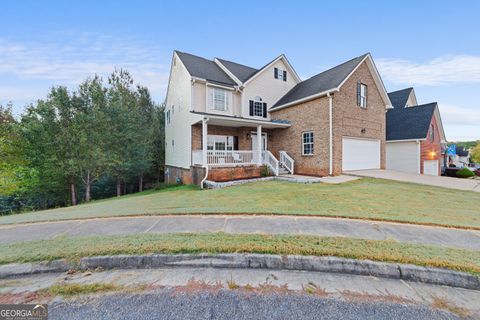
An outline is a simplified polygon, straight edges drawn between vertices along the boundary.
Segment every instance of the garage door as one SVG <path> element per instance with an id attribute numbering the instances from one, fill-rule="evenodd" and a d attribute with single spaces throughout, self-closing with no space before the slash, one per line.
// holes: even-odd
<path id="1" fill-rule="evenodd" d="M 420 174 L 420 156 L 419 143 L 414 141 L 412 142 L 386 142 L 386 169 L 410 173 Z"/>
<path id="2" fill-rule="evenodd" d="M 424 163 L 424 173 L 425 175 L 429 175 L 438 176 L 439 174 L 439 164 L 438 160 L 425 160 Z"/>
<path id="3" fill-rule="evenodd" d="M 342 144 L 343 148 L 342 159 L 342 165 L 343 171 L 351 170 L 374 169 L 380 169 L 380 140 L 373 140 L 349 138 L 343 138 Z"/>

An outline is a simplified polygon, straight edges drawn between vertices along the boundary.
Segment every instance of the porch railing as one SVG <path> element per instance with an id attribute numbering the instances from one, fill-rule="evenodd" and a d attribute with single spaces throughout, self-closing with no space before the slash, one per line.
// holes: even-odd
<path id="1" fill-rule="evenodd" d="M 257 163 L 256 158 L 253 151 L 207 151 L 207 161 L 208 165 L 214 165 L 221 166 L 249 164 L 253 164 Z"/>
<path id="2" fill-rule="evenodd" d="M 278 176 L 279 172 L 279 162 L 275 157 L 270 151 L 263 151 L 262 154 L 262 164 L 263 164 L 267 165 L 274 174 L 276 176 Z"/>
<path id="3" fill-rule="evenodd" d="M 281 151 L 279 152 L 280 156 L 280 164 L 284 166 L 292 175 L 294 172 L 294 161 L 285 151 Z"/>
<path id="4" fill-rule="evenodd" d="M 219 166 L 254 165 L 259 163 L 259 156 L 261 157 L 261 164 L 268 166 L 274 175 L 278 175 L 280 163 L 270 151 L 262 151 L 260 155 L 257 151 L 245 150 L 247 151 L 239 150 L 233 151 L 207 151 L 207 164 L 210 166 Z M 192 150 L 192 164 L 202 164 L 203 160 L 202 155 L 202 150 Z"/>

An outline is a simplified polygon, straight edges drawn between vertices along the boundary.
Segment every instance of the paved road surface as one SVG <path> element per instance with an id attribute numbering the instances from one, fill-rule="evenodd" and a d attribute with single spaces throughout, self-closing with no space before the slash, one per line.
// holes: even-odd
<path id="1" fill-rule="evenodd" d="M 456 319 L 455 315 L 448 313 L 455 308 L 478 318 L 480 314 L 480 291 L 365 276 L 330 273 L 280 270 L 175 267 L 171 268 L 96 271 L 70 274 L 60 273 L 40 274 L 0 280 L 0 303 L 18 303 L 27 300 L 31 303 L 42 302 L 31 298 L 35 296 L 33 292 L 57 285 L 107 283 L 124 289 L 116 293 L 107 293 L 63 299 L 57 296 L 43 302 L 49 303 L 51 319 L 278 319 Z M 434 309 L 436 300 L 447 306 L 451 309 Z"/>
<path id="2" fill-rule="evenodd" d="M 334 236 L 378 240 L 395 240 L 401 242 L 425 244 L 473 250 L 480 250 L 480 231 L 383 222 L 377 222 L 347 219 L 320 217 L 266 216 L 210 216 L 189 215 L 185 216 L 164 216 L 126 217 L 48 222 L 0 226 L 0 243 L 8 243 L 33 240 L 50 239 L 60 236 L 87 236 L 144 233 L 214 232 L 222 232 L 235 234 L 243 233 L 283 234 L 300 235 Z"/>
<path id="3" fill-rule="evenodd" d="M 171 320 L 176 319 L 183 320 L 192 319 L 199 320 L 206 319 L 245 320 L 262 319 L 341 319 L 345 320 L 372 319 L 420 320 L 433 319 L 437 320 L 446 319 L 460 319 L 459 317 L 445 311 L 434 310 L 424 306 L 403 305 L 398 303 L 376 302 L 356 302 L 339 299 L 325 298 L 303 295 L 288 295 L 270 294 L 266 295 L 248 294 L 230 291 L 221 291 L 217 293 L 173 294 L 168 290 L 162 290 L 156 293 L 136 295 L 115 295 L 91 300 L 87 302 L 68 302 L 56 303 L 49 307 L 50 319 L 68 319 L 72 320 L 97 319 L 160 319 Z"/>

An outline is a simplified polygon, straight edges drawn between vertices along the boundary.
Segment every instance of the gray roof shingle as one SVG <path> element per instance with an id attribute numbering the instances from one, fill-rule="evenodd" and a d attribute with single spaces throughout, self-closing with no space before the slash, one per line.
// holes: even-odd
<path id="1" fill-rule="evenodd" d="M 230 61 L 218 58 L 217 58 L 229 71 L 243 83 L 256 73 L 258 70 L 254 68 L 250 67 Z"/>
<path id="2" fill-rule="evenodd" d="M 404 107 L 395 107 L 387 111 L 386 118 L 386 141 L 397 140 L 418 139 L 422 139 L 426 138 L 428 131 L 434 112 L 437 107 L 437 102 L 430 103 L 406 108 Z"/>
<path id="3" fill-rule="evenodd" d="M 337 88 L 342 82 L 357 66 L 368 54 L 367 52 L 366 54 L 362 55 L 323 72 L 299 83 L 283 96 L 272 108 L 296 101 L 331 89 Z"/>
<path id="4" fill-rule="evenodd" d="M 402 108 L 406 106 L 407 101 L 413 89 L 412 87 L 404 89 L 388 93 L 388 95 L 393 107 L 398 107 Z"/>
<path id="5" fill-rule="evenodd" d="M 214 61 L 208 60 L 204 58 L 187 53 L 181 52 L 176 50 L 175 51 L 187 69 L 191 76 L 200 78 L 205 79 L 209 81 L 229 86 L 235 86 L 236 84 Z"/>

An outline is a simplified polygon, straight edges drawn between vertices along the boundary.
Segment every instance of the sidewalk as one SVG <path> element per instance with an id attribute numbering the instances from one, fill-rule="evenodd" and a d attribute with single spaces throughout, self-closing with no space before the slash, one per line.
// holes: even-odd
<path id="1" fill-rule="evenodd" d="M 480 231 L 396 223 L 336 218 L 316 217 L 270 216 L 211 216 L 185 215 L 183 216 L 164 216 L 128 217 L 76 220 L 0 226 L 0 244 L 34 240 L 51 239 L 59 236 L 80 237 L 141 233 L 178 233 L 193 232 L 197 233 L 214 232 L 223 232 L 232 234 L 249 233 L 303 235 L 328 236 L 378 240 L 392 240 L 400 242 L 423 244 L 480 251 Z"/>

